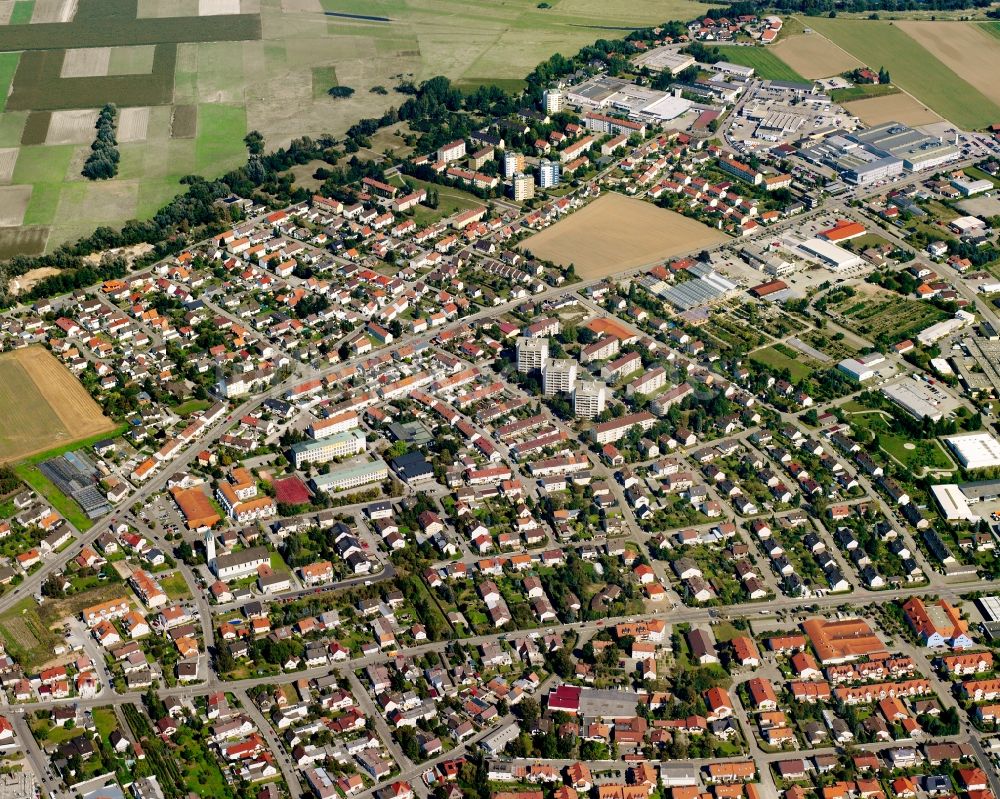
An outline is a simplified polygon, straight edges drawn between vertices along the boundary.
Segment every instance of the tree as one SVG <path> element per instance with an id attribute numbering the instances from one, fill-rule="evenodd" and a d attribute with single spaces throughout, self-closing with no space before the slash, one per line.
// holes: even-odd
<path id="1" fill-rule="evenodd" d="M 522 728 L 526 730 L 535 730 L 540 714 L 540 707 L 538 701 L 531 697 L 525 697 L 515 706 L 515 711 L 522 723 Z"/>
<path id="2" fill-rule="evenodd" d="M 250 130 L 243 139 L 250 156 L 263 154 L 265 147 L 265 140 L 263 134 L 256 130 Z"/>
<path id="3" fill-rule="evenodd" d="M 356 92 L 353 88 L 345 86 L 333 86 L 328 91 L 328 95 L 334 98 L 349 98 Z M 353 136 L 350 138 L 357 138 Z"/>
<path id="4" fill-rule="evenodd" d="M 879 70 L 878 75 L 880 84 L 887 84 L 891 83 L 891 78 L 890 74 L 886 68 L 883 65 Z"/>

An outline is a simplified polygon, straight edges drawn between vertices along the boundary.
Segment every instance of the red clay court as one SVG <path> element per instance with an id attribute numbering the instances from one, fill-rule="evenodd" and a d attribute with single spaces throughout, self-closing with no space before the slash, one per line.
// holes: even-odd
<path id="1" fill-rule="evenodd" d="M 274 486 L 276 494 L 276 502 L 295 505 L 300 504 L 305 504 L 310 501 L 311 495 L 305 484 L 298 477 L 292 476 L 287 478 L 274 481 Z"/>

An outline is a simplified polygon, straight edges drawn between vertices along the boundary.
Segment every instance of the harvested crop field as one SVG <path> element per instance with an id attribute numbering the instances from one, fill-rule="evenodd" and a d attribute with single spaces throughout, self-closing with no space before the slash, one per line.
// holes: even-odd
<path id="1" fill-rule="evenodd" d="M 845 103 L 844 108 L 861 119 L 866 125 L 875 125 L 892 121 L 913 125 L 923 125 L 942 121 L 941 117 L 909 94 L 900 93 Z"/>
<path id="2" fill-rule="evenodd" d="M 0 183 L 10 183 L 19 152 L 19 148 L 13 147 L 11 148 L 0 148 Z"/>
<path id="3" fill-rule="evenodd" d="M 769 49 L 796 72 L 809 79 L 817 79 L 836 75 L 864 65 L 859 60 L 819 33 L 803 34 L 782 39 Z"/>
<path id="4" fill-rule="evenodd" d="M 95 134 L 95 127 L 98 115 L 98 109 L 59 110 L 52 112 L 46 137 L 45 144 L 87 144 L 93 141 Z"/>
<path id="5" fill-rule="evenodd" d="M 32 187 L 27 185 L 0 186 L 0 228 L 7 227 L 15 227 L 21 225 L 32 193 Z"/>
<path id="6" fill-rule="evenodd" d="M 996 80 L 1000 72 L 1000 40 L 989 34 L 976 24 L 964 22 L 930 21 L 896 21 L 896 25 L 928 51 L 956 72 L 959 76 L 992 100 L 1000 105 L 1000 81 Z"/>
<path id="7" fill-rule="evenodd" d="M 42 347 L 36 346 L 0 354 L 0 462 L 14 461 L 35 453 L 114 429 L 113 423 L 107 419 L 83 386 L 54 356 Z"/>
<path id="8" fill-rule="evenodd" d="M 808 24 L 875 69 L 884 66 L 891 74 L 893 83 L 912 95 L 936 113 L 962 128 L 973 129 L 985 127 L 1000 119 L 1000 104 L 988 96 L 912 37 L 897 22 L 843 18 L 809 17 Z M 984 69 L 984 75 L 993 74 Z"/>
<path id="9" fill-rule="evenodd" d="M 523 242 L 520 248 L 531 251 L 535 256 L 566 266 L 572 263 L 578 276 L 586 281 L 671 258 L 682 253 L 701 249 L 728 240 L 725 235 L 694 220 L 646 202 L 615 193 L 606 193 L 592 203 Z"/>
<path id="10" fill-rule="evenodd" d="M 111 47 L 98 47 L 91 48 L 67 49 L 65 53 L 60 74 L 60 78 L 77 78 L 101 76 L 107 75 L 111 56 Z"/>
<path id="11" fill-rule="evenodd" d="M 120 143 L 143 141 L 147 138 L 150 111 L 150 107 L 122 108 L 119 115 L 117 138 Z"/>

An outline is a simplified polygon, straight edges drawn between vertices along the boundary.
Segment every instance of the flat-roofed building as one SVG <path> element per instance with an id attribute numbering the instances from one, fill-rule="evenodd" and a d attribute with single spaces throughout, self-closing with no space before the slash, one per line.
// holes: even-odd
<path id="1" fill-rule="evenodd" d="M 535 337 L 518 337 L 516 342 L 517 364 L 517 370 L 522 373 L 542 369 L 548 359 L 549 343 L 547 338 Z"/>
<path id="2" fill-rule="evenodd" d="M 339 457 L 346 457 L 365 452 L 367 443 L 365 433 L 359 430 L 353 429 L 315 440 L 296 443 L 291 448 L 293 464 L 297 470 L 309 463 L 324 463 Z"/>
<path id="3" fill-rule="evenodd" d="M 606 404 L 607 387 L 602 381 L 578 381 L 573 391 L 574 415 L 583 418 L 594 418 L 604 411 Z"/>
<path id="4" fill-rule="evenodd" d="M 568 393 L 573 391 L 576 381 L 578 369 L 578 362 L 572 359 L 551 359 L 546 361 L 542 368 L 543 384 L 543 393 L 547 396 L 552 396 L 558 393 Z"/>
<path id="5" fill-rule="evenodd" d="M 331 493 L 348 490 L 382 481 L 388 478 L 388 468 L 383 461 L 373 461 L 367 463 L 350 465 L 333 469 L 326 474 L 322 474 L 312 478 L 311 482 L 316 490 Z"/>
<path id="6" fill-rule="evenodd" d="M 1000 442 L 992 434 L 979 432 L 945 437 L 945 442 L 955 455 L 963 467 L 969 470 L 995 467 L 1000 465 Z"/>

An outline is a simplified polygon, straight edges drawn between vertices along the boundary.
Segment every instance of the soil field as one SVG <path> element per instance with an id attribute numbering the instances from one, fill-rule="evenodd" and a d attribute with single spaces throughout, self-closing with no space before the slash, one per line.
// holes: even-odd
<path id="1" fill-rule="evenodd" d="M 896 25 L 928 51 L 952 69 L 962 78 L 994 102 L 1000 104 L 1000 52 L 1000 40 L 984 31 L 979 25 L 963 22 L 948 22 L 896 21 Z"/>
<path id="2" fill-rule="evenodd" d="M 79 110 L 65 110 L 52 112 L 46 138 L 46 144 L 88 144 L 94 140 L 96 133 L 95 127 L 99 111 L 95 109 L 81 109 Z"/>
<path id="3" fill-rule="evenodd" d="M 20 276 L 11 278 L 9 284 L 9 291 L 14 296 L 28 290 L 39 281 L 45 278 L 60 273 L 59 269 L 52 267 L 40 267 L 35 269 L 31 270 Z"/>
<path id="4" fill-rule="evenodd" d="M 844 103 L 844 108 L 861 119 L 866 125 L 875 125 L 892 121 L 913 125 L 922 125 L 941 121 L 941 117 L 929 108 L 910 95 L 902 93 Z"/>
<path id="5" fill-rule="evenodd" d="M 44 251 L 49 235 L 49 229 L 45 227 L 20 227 L 16 228 L 0 228 L 0 259 L 8 259 L 17 254 L 38 255 Z"/>
<path id="6" fill-rule="evenodd" d="M 874 69 L 884 66 L 891 74 L 893 83 L 912 95 L 942 117 L 963 128 L 974 129 L 986 127 L 1000 119 L 1000 105 L 962 77 L 893 22 L 819 17 L 809 17 L 807 23 Z M 984 69 L 985 74 L 994 74 Z"/>
<path id="7" fill-rule="evenodd" d="M 119 114 L 117 139 L 121 143 L 142 141 L 146 140 L 150 114 L 150 107 L 122 108 Z"/>
<path id="8" fill-rule="evenodd" d="M 21 225 L 32 193 L 32 187 L 24 185 L 0 186 L 0 228 L 7 227 L 16 227 Z"/>
<path id="9" fill-rule="evenodd" d="M 20 143 L 24 145 L 33 145 L 44 144 L 46 139 L 52 113 L 48 111 L 30 112 L 22 132 Z"/>
<path id="10" fill-rule="evenodd" d="M 197 129 L 197 107 L 193 105 L 179 105 L 174 107 L 171 123 L 170 137 L 174 139 L 191 139 L 196 135 Z"/>
<path id="11" fill-rule="evenodd" d="M 823 36 L 814 32 L 781 39 L 778 43 L 771 46 L 770 50 L 795 71 L 809 79 L 816 79 L 836 75 L 864 65 L 859 60 Z"/>
<path id="12" fill-rule="evenodd" d="M 60 74 L 61 78 L 76 78 L 100 76 L 107 76 L 111 55 L 111 47 L 99 47 L 96 48 L 72 49 L 66 50 Z"/>
<path id="13" fill-rule="evenodd" d="M 584 280 L 591 280 L 670 258 L 682 253 L 697 250 L 726 241 L 728 237 L 720 232 L 691 219 L 643 201 L 615 193 L 606 193 L 592 203 L 523 242 L 520 248 L 531 251 L 535 256 L 566 266 L 574 264 L 577 275 Z"/>
<path id="14" fill-rule="evenodd" d="M 20 148 L 0 148 L 0 183 L 9 183 L 12 177 L 18 154 Z"/>
<path id="15" fill-rule="evenodd" d="M 59 445 L 115 429 L 113 423 L 107 418 L 82 385 L 54 356 L 42 347 L 29 347 L 0 355 L 0 462 L 14 461 Z"/>

